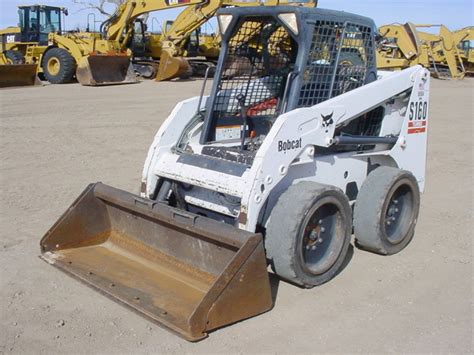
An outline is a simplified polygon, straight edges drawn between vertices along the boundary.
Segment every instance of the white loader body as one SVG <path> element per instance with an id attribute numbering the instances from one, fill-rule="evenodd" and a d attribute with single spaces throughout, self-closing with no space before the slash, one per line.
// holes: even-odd
<path id="1" fill-rule="evenodd" d="M 158 131 L 148 153 L 142 175 L 142 197 L 153 197 L 159 178 L 167 178 L 197 187 L 192 194 L 185 194 L 185 202 L 222 214 L 239 218 L 239 228 L 249 231 L 255 231 L 257 223 L 261 221 L 263 206 L 269 207 L 288 186 L 303 181 L 312 181 L 335 186 L 346 192 L 347 182 L 354 182 L 359 189 L 367 176 L 371 166 L 390 166 L 409 171 L 416 177 L 421 192 L 424 188 L 426 160 L 430 72 L 418 66 L 395 73 L 381 73 L 376 81 L 311 107 L 295 109 L 279 116 L 257 152 L 252 165 L 243 171 L 232 171 L 231 165 L 226 172 L 222 167 L 202 166 L 186 163 L 173 149 L 186 126 L 198 110 L 199 97 L 192 98 L 179 103 Z M 333 145 L 335 129 L 380 105 L 384 106 L 385 110 L 380 136 L 398 136 L 396 144 L 388 150 L 384 144 L 369 152 L 346 152 L 328 155 L 315 153 L 319 147 L 327 148 Z M 199 155 L 203 146 L 199 143 L 200 125 L 192 130 L 189 144 L 194 155 Z M 326 124 L 323 119 L 332 116 L 332 123 Z M 411 90 L 411 96 L 400 95 Z M 205 108 L 205 97 L 200 108 Z M 215 143 L 215 147 L 225 144 Z"/>

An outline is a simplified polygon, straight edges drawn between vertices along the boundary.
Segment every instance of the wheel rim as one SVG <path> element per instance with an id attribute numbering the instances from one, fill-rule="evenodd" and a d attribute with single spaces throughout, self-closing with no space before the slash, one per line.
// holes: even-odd
<path id="1" fill-rule="evenodd" d="M 52 75 L 56 75 L 59 73 L 60 69 L 60 62 L 57 58 L 53 57 L 49 59 L 47 63 L 48 72 Z"/>
<path id="2" fill-rule="evenodd" d="M 414 219 L 415 210 L 413 205 L 414 201 L 413 191 L 410 186 L 404 183 L 398 183 L 392 190 L 382 215 L 383 230 L 388 240 L 391 244 L 399 244 L 406 236 Z"/>
<path id="3" fill-rule="evenodd" d="M 322 274 L 331 268 L 336 262 L 343 248 L 345 237 L 345 222 L 339 206 L 333 202 L 327 201 L 321 201 L 312 208 L 307 215 L 303 224 L 300 238 L 301 242 L 300 253 L 303 269 L 307 272 L 316 275 Z"/>

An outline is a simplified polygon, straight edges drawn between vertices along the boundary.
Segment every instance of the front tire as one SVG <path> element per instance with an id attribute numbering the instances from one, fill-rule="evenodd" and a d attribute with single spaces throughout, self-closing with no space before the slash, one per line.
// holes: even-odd
<path id="1" fill-rule="evenodd" d="M 354 209 L 354 231 L 357 247 L 383 255 L 390 255 L 398 253 L 406 247 L 412 240 L 418 216 L 420 204 L 420 194 L 418 184 L 415 178 L 410 172 L 390 167 L 380 167 L 369 174 L 362 186 L 357 198 Z"/>
<path id="2" fill-rule="evenodd" d="M 322 284 L 332 279 L 339 271 L 346 257 L 350 243 L 352 224 L 352 215 L 348 199 L 342 191 L 333 187 L 311 182 L 301 182 L 291 186 L 282 194 L 271 212 L 265 238 L 265 247 L 273 269 L 280 277 L 298 285 L 309 288 Z"/>
<path id="3" fill-rule="evenodd" d="M 22 53 L 16 50 L 8 50 L 4 52 L 4 54 L 9 65 L 10 64 L 25 64 L 25 59 Z"/>
<path id="4" fill-rule="evenodd" d="M 71 55 L 67 50 L 60 48 L 52 48 L 46 52 L 43 58 L 42 64 L 43 70 L 45 77 L 50 83 L 55 84 L 60 84 L 67 83 L 71 82 L 75 73 L 76 68 L 76 64 L 74 59 Z"/>

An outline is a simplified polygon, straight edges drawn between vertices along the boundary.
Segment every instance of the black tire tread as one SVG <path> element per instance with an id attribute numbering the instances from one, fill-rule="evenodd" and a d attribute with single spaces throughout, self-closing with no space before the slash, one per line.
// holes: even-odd
<path id="1" fill-rule="evenodd" d="M 11 60 L 12 62 L 12 64 L 23 64 L 25 63 L 25 59 L 23 54 L 19 51 L 15 50 L 8 50 L 4 52 L 4 54 L 6 58 Z"/>
<path id="2" fill-rule="evenodd" d="M 364 182 L 359 192 L 354 208 L 354 233 L 356 240 L 356 244 L 363 249 L 382 255 L 391 255 L 397 253 L 406 247 L 411 241 L 413 237 L 420 204 L 418 184 L 415 178 L 410 172 L 396 168 L 386 166 L 382 166 L 371 172 Z M 380 232 L 380 215 L 389 190 L 400 179 L 408 179 L 415 188 L 414 194 L 415 202 L 415 222 L 405 238 L 398 245 L 392 245 L 383 239 Z"/>
<path id="3" fill-rule="evenodd" d="M 62 84 L 71 82 L 74 76 L 76 68 L 76 63 L 74 59 L 70 53 L 66 50 L 62 48 L 56 48 L 56 47 L 48 50 L 45 54 L 42 62 L 43 70 L 45 77 L 50 83 L 55 84 Z M 60 63 L 60 70 L 58 74 L 54 75 L 50 74 L 47 69 L 47 62 L 51 57 L 55 57 L 59 59 Z"/>
<path id="4" fill-rule="evenodd" d="M 279 198 L 271 213 L 266 232 L 265 245 L 267 256 L 270 260 L 273 271 L 281 277 L 291 282 L 304 287 L 310 288 L 328 281 L 335 276 L 345 258 L 350 242 L 350 231 L 352 224 L 347 227 L 349 235 L 341 253 L 341 260 L 337 261 L 334 267 L 335 271 L 322 274 L 317 281 L 307 279 L 297 271 L 297 262 L 294 253 L 296 247 L 297 239 L 301 222 L 312 206 L 315 198 L 329 191 L 338 193 L 342 199 L 346 200 L 349 225 L 351 220 L 351 210 L 349 205 L 349 201 L 343 192 L 334 188 L 334 187 L 313 182 L 301 182 L 289 187 Z"/>

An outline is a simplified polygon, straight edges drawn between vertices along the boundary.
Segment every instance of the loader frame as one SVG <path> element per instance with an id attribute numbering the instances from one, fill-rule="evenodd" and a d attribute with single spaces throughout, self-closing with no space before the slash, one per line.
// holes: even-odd
<path id="1" fill-rule="evenodd" d="M 211 111 L 219 88 L 219 79 L 215 80 L 209 97 L 202 100 L 196 97 L 178 104 L 157 134 L 146 159 L 142 179 L 142 197 L 156 198 L 156 190 L 162 180 L 167 179 L 201 188 L 202 196 L 189 196 L 188 200 L 208 210 L 233 217 L 239 228 L 249 231 L 254 231 L 265 225 L 267 213 L 280 194 L 290 185 L 306 180 L 338 186 L 353 202 L 362 183 L 372 168 L 383 165 L 412 171 L 423 191 L 426 159 L 426 136 L 429 100 L 429 72 L 419 66 L 395 73 L 379 73 L 379 79 L 373 82 L 375 73 L 369 65 L 363 84 L 358 88 L 311 106 L 298 108 L 297 94 L 289 97 L 286 111 L 279 115 L 255 155 L 251 164 L 238 164 L 197 153 L 191 154 L 178 148 L 183 130 L 189 125 L 196 125 L 196 112 L 205 117 L 201 128 L 194 128 L 189 134 L 201 135 L 199 144 L 191 145 L 191 151 L 198 152 L 206 145 L 226 146 L 231 143 L 209 142 L 208 136 L 212 126 Z M 347 137 L 336 136 L 342 126 L 382 106 L 385 111 L 383 118 L 387 122 L 376 137 L 352 137 L 356 148 L 338 153 L 336 146 L 347 145 Z M 224 208 L 218 194 L 234 197 L 240 206 L 237 214 L 229 204 Z M 224 43 L 217 71 L 217 79 L 224 69 L 226 45 L 231 34 L 223 34 Z M 288 88 L 289 93 L 300 93 L 303 82 L 303 75 L 297 75 Z M 304 9 L 296 9 L 300 26 L 316 23 L 314 17 L 304 20 Z M 277 11 L 273 9 L 260 9 L 259 15 L 291 12 L 283 7 Z M 234 16 L 230 28 L 241 18 L 235 14 L 245 16 L 246 9 L 238 9 L 231 12 Z M 302 71 L 306 63 L 303 55 L 296 59 L 296 71 Z M 368 146 L 360 139 L 365 139 L 373 143 L 373 149 L 367 150 L 357 148 L 361 144 Z M 319 9 L 315 11 L 325 18 L 330 18 L 333 12 Z M 309 47 L 311 32 L 306 31 L 308 39 L 298 44 Z M 422 113 L 414 115 L 415 106 L 421 107 Z M 362 24 L 369 24 L 365 18 L 359 18 Z M 219 14 L 226 15 L 226 10 L 221 10 Z M 300 53 L 308 53 L 309 48 L 305 51 L 300 49 Z M 289 148 L 283 149 L 286 142 Z M 346 178 L 349 171 L 351 178 Z M 200 108 L 196 106 L 202 101 Z"/>

